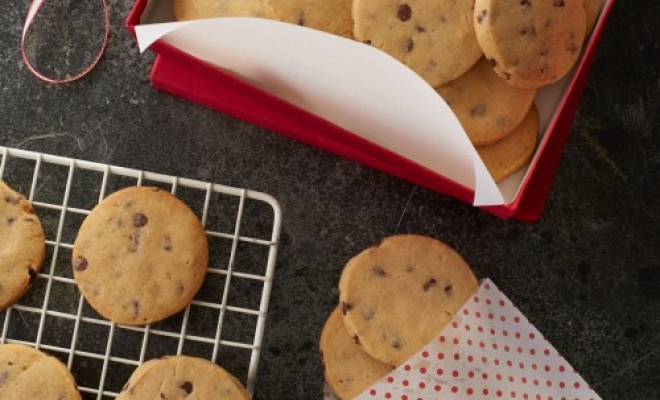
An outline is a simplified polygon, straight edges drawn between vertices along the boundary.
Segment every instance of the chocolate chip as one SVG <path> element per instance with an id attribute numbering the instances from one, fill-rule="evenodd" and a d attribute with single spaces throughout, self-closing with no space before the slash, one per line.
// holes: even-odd
<path id="1" fill-rule="evenodd" d="M 370 40 L 364 40 L 363 43 L 369 45 L 373 44 L 372 43 L 372 41 Z"/>
<path id="2" fill-rule="evenodd" d="M 303 13 L 298 14 L 297 23 L 300 26 L 305 26 L 306 22 L 306 21 L 305 17 Z"/>
<path id="3" fill-rule="evenodd" d="M 160 396 L 160 398 L 164 399 L 168 399 L 167 398 L 161 391 Z"/>
<path id="4" fill-rule="evenodd" d="M 470 115 L 473 117 L 481 117 L 485 115 L 487 111 L 486 106 L 485 104 L 477 104 L 470 109 Z"/>
<path id="5" fill-rule="evenodd" d="M 427 282 L 423 284 L 423 290 L 427 292 L 433 287 L 437 285 L 437 280 L 434 278 L 430 278 Z"/>
<path id="6" fill-rule="evenodd" d="M 364 306 L 366 307 L 361 308 L 361 314 L 364 320 L 368 321 L 372 319 L 375 315 L 375 310 L 372 308 L 368 306 Z"/>
<path id="7" fill-rule="evenodd" d="M 520 3 L 520 4 L 523 8 L 527 9 L 531 8 L 532 5 L 530 1 L 528 0 L 522 0 Z"/>
<path id="8" fill-rule="evenodd" d="M 28 271 L 29 277 L 29 283 L 32 283 L 37 276 L 38 274 L 36 270 L 34 268 L 30 267 Z"/>
<path id="9" fill-rule="evenodd" d="M 487 59 L 487 60 L 491 67 L 496 68 L 498 64 L 496 60 L 494 59 Z"/>
<path id="10" fill-rule="evenodd" d="M 133 314 L 137 316 L 139 314 L 140 308 L 140 302 L 136 299 L 132 299 L 130 303 L 130 307 Z"/>
<path id="11" fill-rule="evenodd" d="M 344 302 L 342 302 L 341 307 L 342 314 L 345 315 L 351 310 L 352 310 L 354 306 L 351 304 Z"/>
<path id="12" fill-rule="evenodd" d="M 10 225 L 14 223 L 15 222 L 15 218 L 13 217 L 8 217 L 6 220 L 8 225 Z"/>
<path id="13" fill-rule="evenodd" d="M 148 223 L 148 219 L 147 216 L 142 213 L 134 213 L 132 217 L 132 221 L 134 226 L 138 228 L 144 227 Z"/>
<path id="14" fill-rule="evenodd" d="M 5 198 L 5 202 L 9 204 L 16 205 L 18 205 L 20 202 L 21 198 L 19 197 L 14 197 L 6 196 Z"/>
<path id="15" fill-rule="evenodd" d="M 531 26 L 523 27 L 521 31 L 521 35 L 535 37 L 537 33 L 534 25 L 529 25 Z"/>
<path id="16" fill-rule="evenodd" d="M 477 16 L 477 21 L 480 25 L 487 16 L 488 14 L 488 11 L 485 9 L 484 8 Z"/>
<path id="17" fill-rule="evenodd" d="M 139 230 L 134 230 L 130 237 L 131 241 L 130 252 L 133 253 L 137 252 L 140 242 L 140 237 L 141 235 Z"/>
<path id="18" fill-rule="evenodd" d="M 9 377 L 9 371 L 4 370 L 0 372 L 0 385 L 2 385 L 6 382 Z"/>
<path id="19" fill-rule="evenodd" d="M 510 73 L 506 72 L 504 72 L 504 77 L 507 81 L 511 79 L 512 75 Z"/>
<path id="20" fill-rule="evenodd" d="M 541 56 L 547 56 L 549 53 L 549 49 L 545 49 L 543 50 L 538 54 Z"/>
<path id="21" fill-rule="evenodd" d="M 186 381 L 179 387 L 184 391 L 185 391 L 187 395 L 191 394 L 193 390 L 193 385 L 190 381 Z"/>
<path id="22" fill-rule="evenodd" d="M 383 277 L 387 276 L 387 272 L 380 266 L 376 266 L 372 268 L 373 274 L 373 275 L 379 277 Z"/>
<path id="23" fill-rule="evenodd" d="M 396 340 L 392 342 L 391 345 L 394 349 L 400 350 L 402 347 L 402 345 L 400 341 L 398 340 Z"/>
<path id="24" fill-rule="evenodd" d="M 74 270 L 79 272 L 87 270 L 88 266 L 88 260 L 83 256 L 81 256 L 76 258 L 73 262 L 73 266 Z"/>
<path id="25" fill-rule="evenodd" d="M 406 50 L 408 53 L 412 51 L 414 46 L 414 42 L 412 38 L 408 38 L 406 42 Z"/>
<path id="26" fill-rule="evenodd" d="M 405 4 L 403 4 L 398 7 L 397 12 L 397 18 L 404 22 L 410 19 L 412 15 L 412 11 L 409 5 Z"/>
<path id="27" fill-rule="evenodd" d="M 354 343 L 357 345 L 361 345 L 361 343 L 358 335 L 354 335 L 353 338 Z"/>
<path id="28" fill-rule="evenodd" d="M 426 32 L 426 30 L 423 26 L 417 25 L 415 28 L 417 32 L 422 33 L 422 32 Z"/>
<path id="29" fill-rule="evenodd" d="M 444 292 L 448 294 L 449 293 L 453 290 L 453 286 L 450 284 L 446 286 L 445 285 Z"/>
<path id="30" fill-rule="evenodd" d="M 163 239 L 163 243 L 162 245 L 164 250 L 169 251 L 173 250 L 172 249 L 172 246 L 171 239 L 169 236 L 165 236 Z"/>
<path id="31" fill-rule="evenodd" d="M 564 7 L 565 5 L 565 4 L 564 0 L 556 0 L 553 2 L 553 6 L 556 7 Z"/>

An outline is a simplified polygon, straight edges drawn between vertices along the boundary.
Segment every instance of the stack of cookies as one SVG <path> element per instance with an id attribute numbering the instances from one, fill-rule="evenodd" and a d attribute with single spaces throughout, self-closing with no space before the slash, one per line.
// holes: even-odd
<path id="1" fill-rule="evenodd" d="M 319 346 L 327 384 L 336 396 L 343 400 L 352 399 L 414 355 L 447 325 L 464 303 L 477 289 L 478 283 L 471 269 L 462 257 L 444 243 L 428 237 L 416 235 L 399 235 L 385 239 L 378 245 L 365 250 L 350 260 L 343 269 L 339 283 L 339 303 L 327 320 L 322 332 Z"/>
<path id="2" fill-rule="evenodd" d="M 479 0 L 457 1 L 412 0 L 174 0 L 174 15 L 177 20 L 241 16 L 267 18 L 308 27 L 357 40 L 380 49 L 409 67 L 435 89 L 455 113 L 495 181 L 500 182 L 529 163 L 536 147 L 539 130 L 539 116 L 533 101 L 538 89 L 554 82 L 566 75 L 578 59 L 584 42 L 594 25 L 599 13 L 600 0 Z"/>

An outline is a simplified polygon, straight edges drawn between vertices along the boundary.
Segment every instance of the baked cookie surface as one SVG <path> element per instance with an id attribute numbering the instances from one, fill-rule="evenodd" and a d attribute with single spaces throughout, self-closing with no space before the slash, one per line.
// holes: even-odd
<path id="1" fill-rule="evenodd" d="M 186 356 L 172 356 L 148 361 L 136 368 L 116 400 L 152 400 L 156 399 L 177 400 L 187 399 L 204 400 L 249 400 L 250 396 L 239 381 L 227 371 L 211 361 L 199 358 Z"/>
<path id="2" fill-rule="evenodd" d="M 28 200 L 22 195 L 15 191 L 0 180 L 0 310 L 7 308 L 16 302 L 29 288 L 32 281 L 40 270 L 45 257 L 45 236 L 40 221 Z"/>
<path id="3" fill-rule="evenodd" d="M 105 318 L 120 324 L 138 325 L 152 323 L 168 317 L 184 309 L 201 287 L 208 264 L 208 244 L 205 232 L 198 218 L 184 203 L 167 191 L 148 187 L 129 187 L 113 193 L 96 206 L 83 222 L 74 243 L 72 262 L 74 277 L 82 294 L 94 309 Z"/>
<path id="4" fill-rule="evenodd" d="M 378 245 L 365 250 L 350 260 L 342 272 L 339 283 L 340 301 L 344 324 L 350 336 L 354 338 L 370 356 L 390 365 L 400 365 L 422 348 L 430 340 L 442 330 L 473 292 L 477 290 L 477 280 L 469 266 L 461 256 L 445 244 L 432 238 L 416 235 L 401 235 L 387 238 Z"/>
<path id="5" fill-rule="evenodd" d="M 592 32 L 599 15 L 600 11 L 601 4 L 600 0 L 585 0 L 585 5 L 584 3 L 586 18 L 586 32 L 585 37 L 588 37 Z"/>
<path id="6" fill-rule="evenodd" d="M 482 147 L 477 147 L 476 149 L 482 160 L 495 181 L 499 182 L 503 180 L 526 165 L 531 159 L 536 148 L 539 129 L 539 115 L 536 107 L 532 106 L 527 115 L 519 127 L 515 129 L 513 133 L 496 143 Z"/>
<path id="7" fill-rule="evenodd" d="M 175 19 L 178 21 L 226 17 L 245 17 L 266 18 L 266 11 L 264 5 L 264 0 L 173 0 L 173 10 Z"/>
<path id="8" fill-rule="evenodd" d="M 340 307 L 336 307 L 326 321 L 321 336 L 319 346 L 324 367 L 324 373 L 326 381 L 334 394 L 340 399 L 348 400 L 356 397 L 383 377 L 392 371 L 394 367 L 388 364 L 383 363 L 367 355 L 361 347 L 349 335 L 344 325 Z"/>
<path id="9" fill-rule="evenodd" d="M 424 0 L 355 0 L 353 4 L 354 34 L 356 39 L 372 45 L 402 62 L 423 78 L 433 88 L 458 77 L 468 70 L 483 55 L 476 38 L 472 18 L 472 1 Z"/>
<path id="10" fill-rule="evenodd" d="M 269 16 L 280 21 L 308 27 L 341 36 L 348 37 L 352 37 L 353 22 L 351 14 L 352 4 L 352 0 L 264 0 Z"/>
<path id="11" fill-rule="evenodd" d="M 474 146 L 484 146 L 498 141 L 511 133 L 524 119 L 533 103 L 537 90 L 533 89 L 516 88 L 497 75 L 492 69 L 485 58 L 481 58 L 465 75 L 435 89 L 447 103 L 458 118 Z"/>
<path id="12" fill-rule="evenodd" d="M 76 381 L 65 365 L 57 359 L 31 347 L 15 344 L 1 344 L 0 349 L 0 399 L 7 400 L 30 400 L 34 399 L 45 400 L 81 400 L 81 396 L 77 389 Z"/>
<path id="13" fill-rule="evenodd" d="M 567 73 L 579 57 L 586 30 L 586 18 L 583 0 L 524 0 L 518 1 L 496 0 L 474 0 L 474 26 L 478 41 L 484 53 L 496 72 L 514 86 L 526 88 L 537 88 L 557 81 Z"/>

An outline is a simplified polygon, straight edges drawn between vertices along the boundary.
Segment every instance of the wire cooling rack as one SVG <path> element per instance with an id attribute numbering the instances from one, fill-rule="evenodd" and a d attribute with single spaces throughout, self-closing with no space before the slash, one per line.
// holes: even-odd
<path id="1" fill-rule="evenodd" d="M 0 146 L 0 179 L 29 199 L 41 221 L 46 235 L 46 259 L 29 292 L 15 305 L 0 313 L 0 343 L 18 343 L 35 347 L 60 359 L 72 371 L 84 400 L 115 398 L 136 367 L 148 359 L 175 354 L 184 354 L 210 359 L 225 368 L 243 382 L 249 393 L 253 394 L 261 349 L 281 226 L 281 212 L 278 202 L 267 194 L 228 186 L 9 148 Z M 78 291 L 71 269 L 71 254 L 77 230 L 92 208 L 108 194 L 131 185 L 157 186 L 170 191 L 191 207 L 204 225 L 209 242 L 210 260 L 204 284 L 195 298 L 184 311 L 156 324 L 139 327 L 117 325 L 106 320 L 93 310 Z"/>

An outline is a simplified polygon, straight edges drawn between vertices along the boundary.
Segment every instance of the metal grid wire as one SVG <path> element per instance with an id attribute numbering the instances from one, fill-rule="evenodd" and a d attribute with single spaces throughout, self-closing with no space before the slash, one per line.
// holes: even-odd
<path id="1" fill-rule="evenodd" d="M 72 371 L 84 400 L 116 398 L 134 369 L 146 360 L 166 355 L 184 354 L 206 358 L 218 363 L 241 380 L 252 396 L 261 349 L 281 226 L 281 209 L 273 197 L 259 192 L 182 178 L 9 148 L 0 146 L 0 178 L 29 199 L 41 221 L 46 235 L 46 259 L 29 292 L 15 305 L 0 313 L 0 343 L 18 343 L 31 346 L 57 357 Z M 167 189 L 188 204 L 199 217 L 206 230 L 210 251 L 209 267 L 202 289 L 184 311 L 159 323 L 145 326 L 123 326 L 107 321 L 93 310 L 78 291 L 71 269 L 70 258 L 77 229 L 93 207 L 109 193 L 130 185 L 156 186 Z"/>

